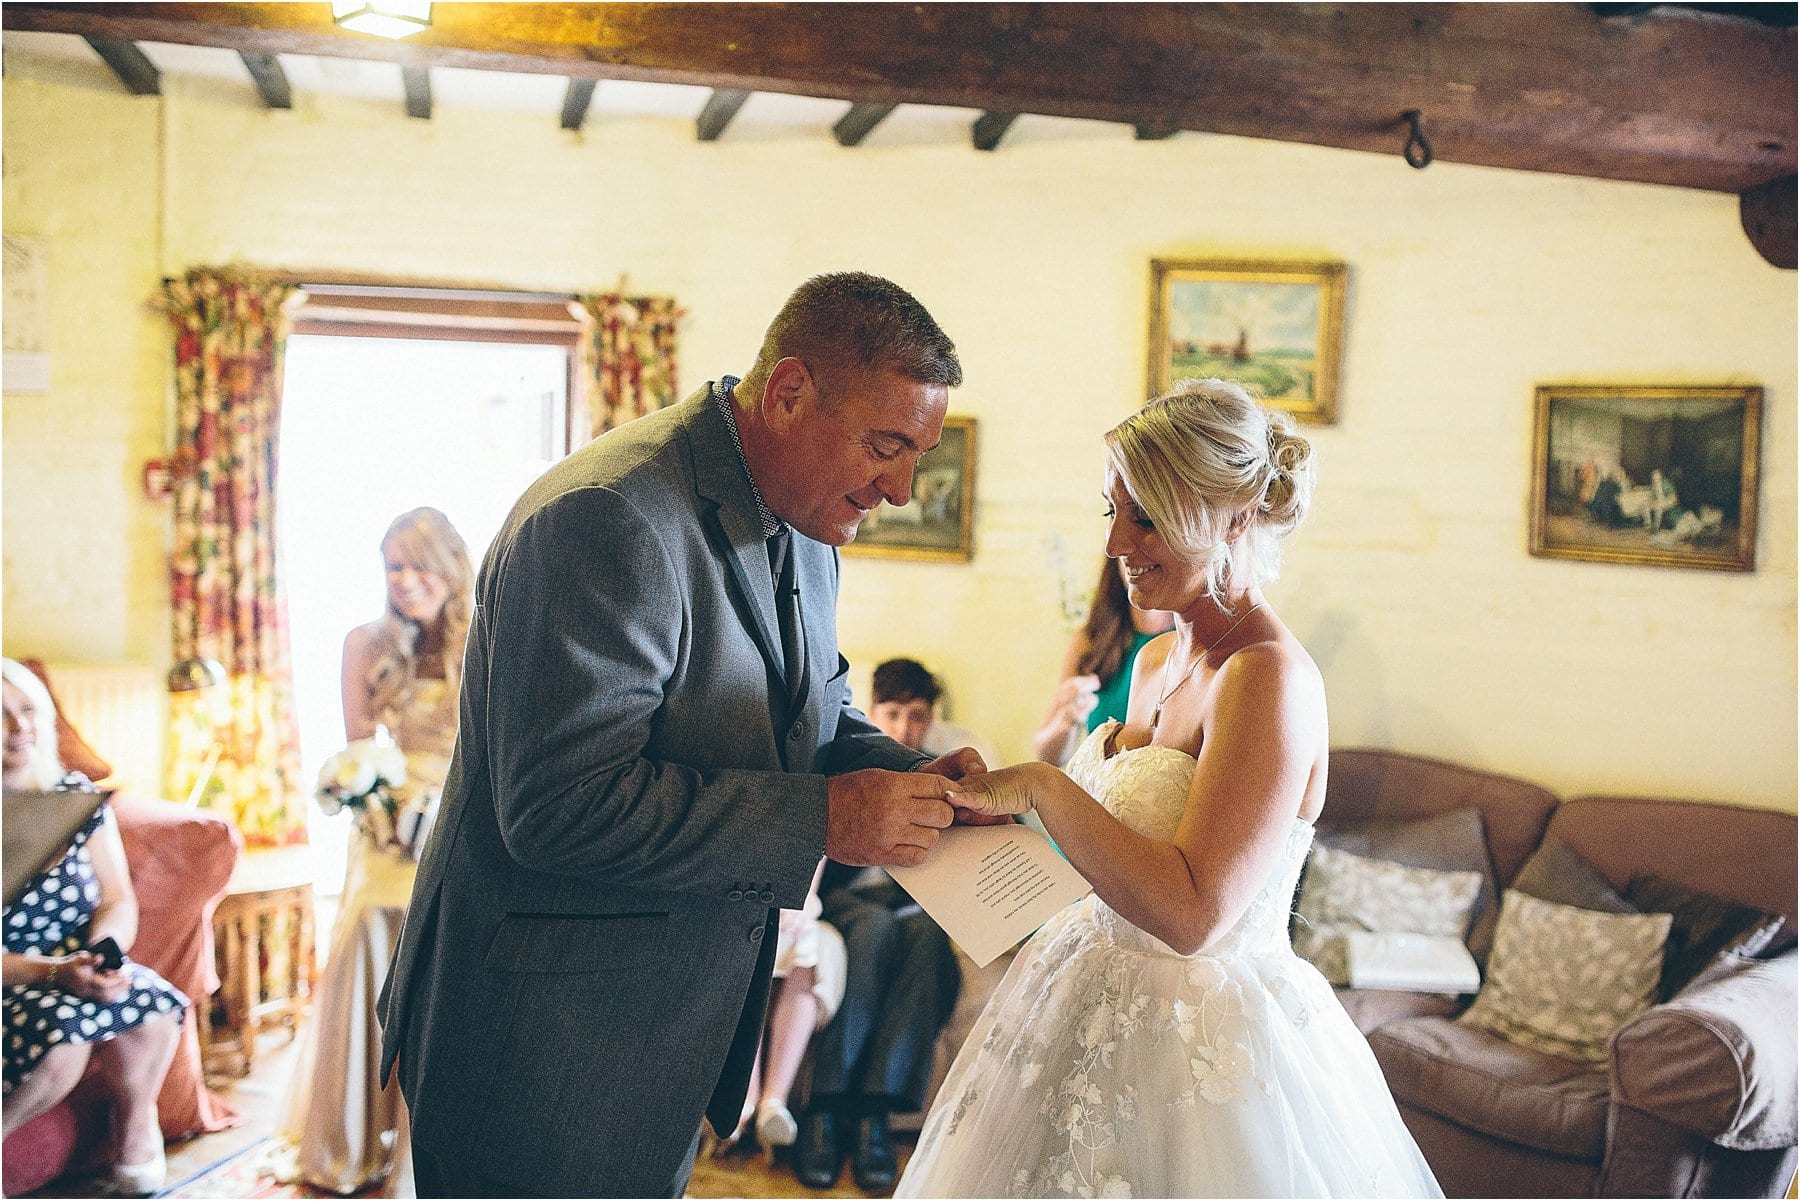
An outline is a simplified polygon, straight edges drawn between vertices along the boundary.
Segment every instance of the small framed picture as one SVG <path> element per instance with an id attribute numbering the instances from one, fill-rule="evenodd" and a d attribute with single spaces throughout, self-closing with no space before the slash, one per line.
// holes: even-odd
<path id="1" fill-rule="evenodd" d="M 1267 404 L 1291 412 L 1299 422 L 1333 425 L 1337 420 L 1346 266 L 1337 262 L 1153 259 L 1149 383 L 1151 396 L 1161 395 L 1183 377 L 1217 377 L 1238 381 Z"/>
<path id="2" fill-rule="evenodd" d="M 1732 571 L 1754 571 L 1762 388 L 1741 386 L 1609 386 L 1557 385 L 1536 388 L 1533 477 L 1529 516 L 1530 554 L 1546 557 Z"/>
<path id="3" fill-rule="evenodd" d="M 854 540 L 842 548 L 843 555 L 953 562 L 970 562 L 973 554 L 973 511 L 978 421 L 970 416 L 946 416 L 939 445 L 921 457 L 914 474 L 912 500 L 899 509 L 883 503 L 865 517 Z"/>

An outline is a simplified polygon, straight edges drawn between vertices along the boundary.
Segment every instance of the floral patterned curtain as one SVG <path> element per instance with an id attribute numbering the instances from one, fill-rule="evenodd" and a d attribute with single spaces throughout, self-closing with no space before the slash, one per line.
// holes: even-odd
<path id="1" fill-rule="evenodd" d="M 617 293 L 577 297 L 591 323 L 582 350 L 583 378 L 587 381 L 590 439 L 630 420 L 678 400 L 676 325 L 684 313 L 670 297 L 625 297 Z"/>
<path id="2" fill-rule="evenodd" d="M 168 788 L 175 797 L 187 796 L 205 778 L 200 803 L 231 818 L 252 845 L 306 841 L 306 809 L 301 786 L 286 607 L 277 576 L 275 491 L 286 305 L 297 289 L 245 273 L 197 269 L 165 283 L 165 307 L 175 331 L 177 489 L 171 568 L 174 658 L 213 658 L 225 667 L 226 688 L 178 695 L 177 700 L 223 691 L 223 696 L 173 708 Z"/>

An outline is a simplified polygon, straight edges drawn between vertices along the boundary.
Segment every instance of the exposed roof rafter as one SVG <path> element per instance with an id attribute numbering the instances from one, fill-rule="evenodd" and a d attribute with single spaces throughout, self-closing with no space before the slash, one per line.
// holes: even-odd
<path id="1" fill-rule="evenodd" d="M 751 93 L 746 90 L 720 88 L 713 90 L 696 121 L 697 140 L 709 142 L 718 140 L 732 120 L 748 99 Z"/>
<path id="2" fill-rule="evenodd" d="M 100 36 L 85 36 L 87 43 L 112 70 L 127 90 L 136 95 L 160 95 L 160 71 L 134 42 L 128 39 Z"/>
<path id="3" fill-rule="evenodd" d="M 598 81 L 585 79 L 569 79 L 560 120 L 561 129 L 579 131 L 584 124 Z"/>
<path id="4" fill-rule="evenodd" d="M 432 94 L 429 66 L 402 65 L 402 74 L 406 111 L 409 117 L 429 121 L 432 114 Z"/>
<path id="5" fill-rule="evenodd" d="M 291 88 L 284 71 L 275 56 L 239 50 L 239 55 L 256 86 L 266 108 L 273 110 L 286 110 L 292 108 Z"/>

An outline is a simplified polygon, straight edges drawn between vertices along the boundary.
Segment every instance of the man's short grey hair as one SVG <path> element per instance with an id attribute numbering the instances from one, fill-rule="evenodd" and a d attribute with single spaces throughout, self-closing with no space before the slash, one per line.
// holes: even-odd
<path id="1" fill-rule="evenodd" d="M 799 358 L 814 373 L 852 369 L 891 371 L 916 382 L 954 387 L 962 384 L 962 372 L 953 342 L 917 298 L 889 280 L 859 271 L 816 275 L 796 289 L 768 327 L 759 354 L 744 380 L 757 395 L 776 363 L 787 357 Z"/>

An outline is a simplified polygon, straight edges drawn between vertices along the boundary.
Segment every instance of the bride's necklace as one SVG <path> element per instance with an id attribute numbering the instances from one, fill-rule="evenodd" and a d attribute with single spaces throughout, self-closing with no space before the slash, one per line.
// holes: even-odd
<path id="1" fill-rule="evenodd" d="M 1243 612 L 1211 645 L 1204 648 L 1193 659 L 1192 663 L 1172 687 L 1166 686 L 1169 667 L 1174 658 L 1173 654 L 1165 661 L 1160 682 L 1165 686 L 1155 704 L 1150 725 L 1153 736 L 1159 725 L 1161 716 L 1167 701 L 1186 685 L 1211 651 L 1223 643 L 1254 611 L 1262 606 L 1262 602 L 1258 602 Z"/>

